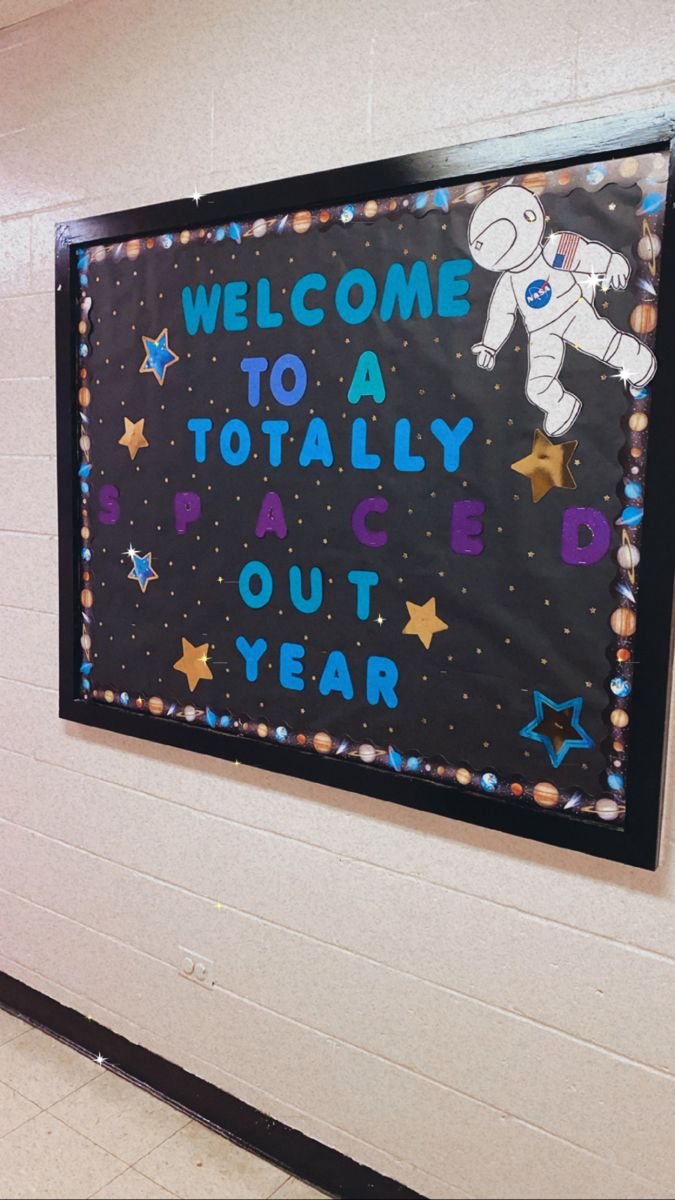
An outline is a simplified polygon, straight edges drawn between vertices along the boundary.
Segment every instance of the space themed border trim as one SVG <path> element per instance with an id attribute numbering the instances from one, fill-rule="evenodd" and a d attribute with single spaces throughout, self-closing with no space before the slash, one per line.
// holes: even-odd
<path id="1" fill-rule="evenodd" d="M 448 770 L 412 758 L 387 762 L 383 771 L 355 747 L 348 755 L 316 743 L 278 736 L 276 729 L 240 720 L 230 727 L 208 710 L 172 715 L 157 697 L 130 703 L 126 693 L 88 691 L 85 621 L 91 601 L 82 561 L 83 495 L 89 470 L 86 429 L 80 422 L 89 398 L 86 376 L 86 293 L 81 286 L 88 259 L 118 240 L 143 251 L 180 230 L 188 241 L 220 228 L 254 236 L 273 213 L 326 214 L 326 221 L 359 219 L 376 197 L 437 197 L 469 179 L 477 184 L 499 172 L 535 179 L 538 170 L 562 169 L 619 156 L 652 153 L 670 156 L 674 120 L 669 116 L 646 114 L 635 118 L 597 122 L 394 159 L 201 197 L 198 214 L 192 199 L 61 225 L 57 231 L 57 377 L 61 619 L 60 714 L 67 719 L 270 769 L 654 870 L 658 859 L 658 835 L 668 691 L 673 540 L 667 513 L 672 512 L 672 475 L 668 460 L 675 430 L 667 386 L 674 355 L 663 330 L 674 325 L 673 268 L 667 225 L 672 203 L 672 166 L 665 209 L 656 352 L 660 366 L 650 393 L 648 467 L 635 488 L 645 489 L 648 501 L 637 517 L 641 526 L 639 617 L 635 631 L 630 604 L 621 603 L 611 627 L 622 648 L 630 644 L 632 675 L 630 709 L 630 772 L 618 805 L 610 793 L 593 821 L 573 820 L 574 796 L 551 799 L 551 784 L 526 805 L 504 803 L 501 781 L 489 773 L 468 780 L 465 767 Z M 140 557 L 129 574 L 145 590 L 153 568 Z M 614 688 L 617 737 L 627 720 L 621 692 Z M 630 531 L 623 531 L 627 567 L 633 567 Z M 171 351 L 160 346 L 162 382 Z M 527 739 L 542 722 L 540 711 L 531 728 L 520 731 Z M 147 349 L 148 370 L 155 370 L 152 343 Z M 637 444 L 642 430 L 638 420 L 630 435 Z M 572 729 L 581 737 L 577 711 Z M 575 248 L 560 244 L 562 256 Z M 469 792 L 483 789 L 479 801 Z M 638 511 L 628 503 L 626 514 Z"/>

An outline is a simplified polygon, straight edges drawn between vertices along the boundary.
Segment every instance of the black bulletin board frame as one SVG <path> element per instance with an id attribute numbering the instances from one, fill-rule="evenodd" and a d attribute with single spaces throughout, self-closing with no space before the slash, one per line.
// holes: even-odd
<path id="1" fill-rule="evenodd" d="M 192 198 L 60 224 L 56 231 L 56 357 L 60 627 L 59 715 L 67 720 L 231 760 L 341 788 L 651 870 L 657 867 L 670 681 L 671 619 L 675 556 L 672 448 L 675 443 L 675 406 L 672 399 L 675 351 L 675 234 L 670 229 L 673 201 L 675 113 L 659 111 L 597 120 L 269 182 L 202 196 L 196 206 Z M 480 800 L 444 783 L 386 772 L 347 760 L 300 752 L 296 749 L 81 699 L 79 686 L 78 517 L 77 354 L 78 248 L 123 238 L 153 236 L 172 228 L 190 229 L 207 223 L 252 218 L 271 212 L 363 200 L 370 196 L 458 183 L 506 173 L 590 162 L 600 157 L 649 151 L 668 152 L 670 164 L 656 349 L 660 367 L 654 383 L 646 487 L 648 497 L 643 528 L 639 621 L 636 636 L 630 771 L 625 828 L 580 822 L 554 811 L 530 811 L 484 795 Z"/>

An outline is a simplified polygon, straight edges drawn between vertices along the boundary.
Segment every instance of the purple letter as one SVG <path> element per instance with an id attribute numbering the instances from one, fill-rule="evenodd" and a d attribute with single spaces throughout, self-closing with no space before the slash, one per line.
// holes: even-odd
<path id="1" fill-rule="evenodd" d="M 99 495 L 99 511 L 98 516 L 100 522 L 106 525 L 115 525 L 120 518 L 119 492 L 118 488 L 112 484 L 105 484 L 100 488 Z"/>
<path id="2" fill-rule="evenodd" d="M 570 507 L 564 510 L 561 535 L 561 559 L 569 565 L 592 565 L 600 561 L 609 550 L 611 539 L 611 531 L 608 521 L 600 511 L 591 507 Z M 590 540 L 583 547 L 579 543 L 579 532 L 583 525 L 590 531 Z"/>
<path id="3" fill-rule="evenodd" d="M 385 531 L 371 531 L 366 524 L 366 518 L 370 512 L 386 513 L 389 507 L 388 502 L 384 497 L 371 497 L 363 500 L 354 508 L 352 516 L 352 529 L 357 539 L 363 545 L 369 547 L 379 547 L 385 545 L 389 539 Z"/>
<path id="4" fill-rule="evenodd" d="M 477 500 L 463 500 L 454 502 L 451 512 L 451 547 L 454 553 L 473 556 L 482 554 L 485 545 L 481 539 L 483 529 L 483 523 L 480 519 L 486 510 L 484 502 Z"/>
<path id="5" fill-rule="evenodd" d="M 255 531 L 256 537 L 263 538 L 268 532 L 272 532 L 280 539 L 287 537 L 287 526 L 281 500 L 277 493 L 269 490 L 264 496 L 256 523 Z"/>
<path id="6" fill-rule="evenodd" d="M 201 514 L 201 504 L 199 495 L 193 492 L 179 492 L 175 494 L 174 507 L 176 531 L 180 534 L 185 534 L 188 525 L 198 520 Z"/>

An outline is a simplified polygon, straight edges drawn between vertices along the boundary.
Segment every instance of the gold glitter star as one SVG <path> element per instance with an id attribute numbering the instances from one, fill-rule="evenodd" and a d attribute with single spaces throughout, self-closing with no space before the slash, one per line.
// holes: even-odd
<path id="1" fill-rule="evenodd" d="M 182 657 L 173 665 L 176 670 L 186 675 L 190 692 L 194 691 L 200 679 L 210 680 L 214 677 L 207 664 L 207 654 L 209 647 L 208 642 L 195 647 L 188 639 L 182 637 Z"/>
<path id="2" fill-rule="evenodd" d="M 533 503 L 537 503 L 554 487 L 573 489 L 577 487 L 569 467 L 569 461 L 576 448 L 578 443 L 574 441 L 557 444 L 551 442 L 542 430 L 536 429 L 530 454 L 511 465 L 511 469 L 530 479 Z"/>
<path id="3" fill-rule="evenodd" d="M 418 636 L 427 650 L 430 646 L 433 636 L 437 633 L 447 629 L 448 625 L 439 618 L 436 613 L 436 598 L 432 597 L 424 605 L 418 605 L 410 601 L 406 601 L 406 605 L 410 619 L 402 631 L 405 634 Z"/>
<path id="4" fill-rule="evenodd" d="M 130 457 L 133 462 L 139 449 L 148 447 L 149 443 L 144 435 L 144 418 L 136 422 L 131 421 L 128 417 L 124 417 L 125 431 L 123 435 L 117 443 L 128 448 Z"/>

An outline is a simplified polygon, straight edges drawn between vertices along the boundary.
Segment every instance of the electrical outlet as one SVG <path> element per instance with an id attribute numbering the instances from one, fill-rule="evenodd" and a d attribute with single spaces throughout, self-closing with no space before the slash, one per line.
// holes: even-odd
<path id="1" fill-rule="evenodd" d="M 206 988 L 212 988 L 214 984 L 214 966 L 213 961 L 198 953 L 183 947 L 179 947 L 180 961 L 179 974 L 183 977 Z"/>

